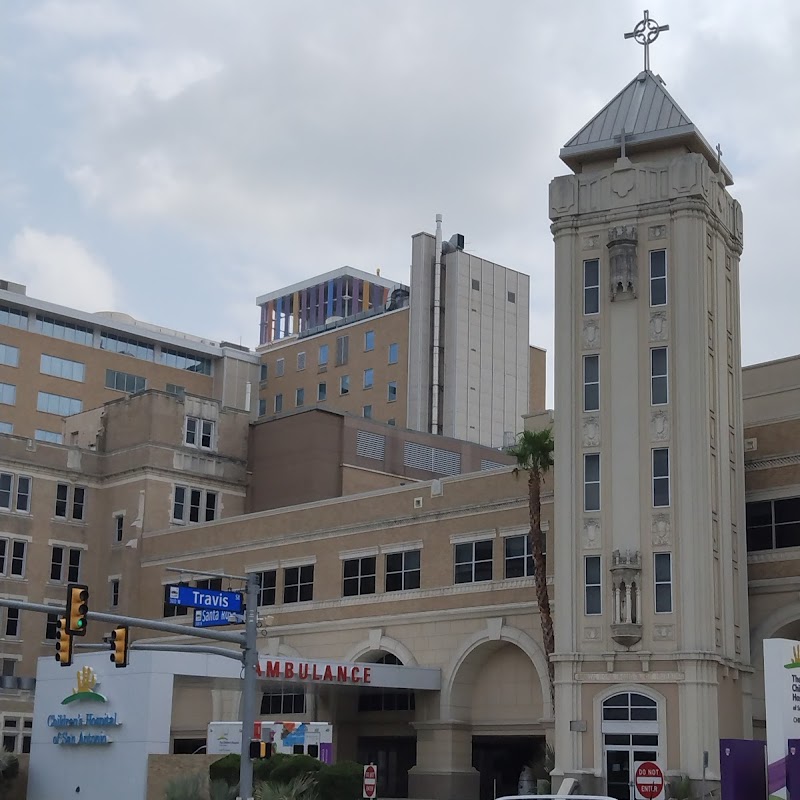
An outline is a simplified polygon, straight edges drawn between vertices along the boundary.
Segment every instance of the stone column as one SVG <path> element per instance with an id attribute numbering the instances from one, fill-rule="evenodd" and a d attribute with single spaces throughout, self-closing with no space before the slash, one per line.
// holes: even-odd
<path id="1" fill-rule="evenodd" d="M 480 775 L 472 766 L 472 732 L 470 723 L 456 721 L 414 722 L 417 733 L 417 763 L 409 772 L 409 797 L 440 800 L 479 800 L 480 786 Z"/>

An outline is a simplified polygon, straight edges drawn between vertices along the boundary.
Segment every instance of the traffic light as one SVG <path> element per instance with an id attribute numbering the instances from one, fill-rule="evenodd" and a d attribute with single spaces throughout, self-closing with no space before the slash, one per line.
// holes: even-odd
<path id="1" fill-rule="evenodd" d="M 88 586 L 80 584 L 70 583 L 67 588 L 67 632 L 72 636 L 82 636 L 86 635 L 87 623 L 88 601 L 89 594 Z"/>
<path id="2" fill-rule="evenodd" d="M 128 666 L 129 630 L 127 626 L 118 626 L 111 631 L 110 640 L 110 644 L 112 652 L 110 659 L 118 668 Z"/>
<path id="3" fill-rule="evenodd" d="M 72 638 L 67 631 L 67 621 L 65 617 L 59 617 L 57 621 L 57 630 L 56 659 L 62 667 L 69 667 L 72 663 L 73 648 L 72 645 Z"/>
<path id="4" fill-rule="evenodd" d="M 257 740 L 250 740 L 249 753 L 251 759 L 269 759 L 272 753 L 272 745 L 268 742 Z"/>

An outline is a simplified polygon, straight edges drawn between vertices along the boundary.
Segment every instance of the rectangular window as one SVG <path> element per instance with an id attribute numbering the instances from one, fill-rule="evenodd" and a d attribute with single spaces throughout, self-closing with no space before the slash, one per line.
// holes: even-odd
<path id="1" fill-rule="evenodd" d="M 55 414 L 61 416 L 68 416 L 82 412 L 82 401 L 78 399 L 39 391 L 37 399 L 37 410 L 41 412 Z"/>
<path id="2" fill-rule="evenodd" d="M 306 366 L 306 352 L 297 352 L 297 370 L 300 371 L 305 370 Z"/>
<path id="3" fill-rule="evenodd" d="M 123 541 L 124 533 L 124 514 L 119 514 L 114 517 L 114 543 L 120 543 Z"/>
<path id="4" fill-rule="evenodd" d="M 17 347 L 0 343 L 0 365 L 4 365 L 14 367 L 18 367 L 19 363 L 19 350 Z"/>
<path id="5" fill-rule="evenodd" d="M 216 520 L 217 502 L 217 492 L 205 492 L 205 522 Z"/>
<path id="6" fill-rule="evenodd" d="M 336 366 L 344 365 L 348 363 L 349 347 L 349 336 L 348 335 L 337 337 L 336 344 Z"/>
<path id="7" fill-rule="evenodd" d="M 0 509 L 11 510 L 14 476 L 12 473 L 0 473 Z"/>
<path id="8" fill-rule="evenodd" d="M 42 429 L 35 429 L 35 440 L 40 441 L 58 444 L 63 444 L 63 434 Z"/>
<path id="9" fill-rule="evenodd" d="M 304 388 L 301 387 L 296 389 L 296 407 L 302 407 L 304 404 Z"/>
<path id="10" fill-rule="evenodd" d="M 306 695 L 303 691 L 293 692 L 277 692 L 263 693 L 260 710 L 261 715 L 274 718 L 284 715 L 304 715 L 306 712 Z M 312 748 L 317 745 L 308 745 L 308 755 L 312 755 Z M 302 749 L 302 744 L 298 746 Z"/>
<path id="11" fill-rule="evenodd" d="M 584 454 L 584 511 L 591 512 L 600 510 L 600 453 Z"/>
<path id="12" fill-rule="evenodd" d="M 599 259 L 585 260 L 583 266 L 584 308 L 584 315 L 599 314 Z"/>
<path id="13" fill-rule="evenodd" d="M 589 355 L 583 358 L 584 407 L 584 411 L 595 411 L 599 410 L 599 355 Z"/>
<path id="14" fill-rule="evenodd" d="M 492 580 L 492 562 L 493 544 L 492 540 L 483 540 L 481 541 L 456 544 L 454 553 L 455 569 L 455 584 L 469 583 Z"/>
<path id="15" fill-rule="evenodd" d="M 329 357 L 329 347 L 327 344 L 319 345 L 318 358 L 318 366 L 327 366 Z"/>
<path id="16" fill-rule="evenodd" d="M 282 357 L 276 360 L 276 368 L 275 372 L 277 377 L 280 377 L 284 375 L 285 367 L 285 361 Z"/>
<path id="17" fill-rule="evenodd" d="M 389 381 L 387 389 L 387 402 L 395 402 L 397 399 L 397 381 Z"/>
<path id="18" fill-rule="evenodd" d="M 54 516 L 58 518 L 67 518 L 69 488 L 67 484 L 58 483 L 57 488 Z"/>
<path id="19" fill-rule="evenodd" d="M 480 289 L 480 284 L 479 280 L 475 279 L 471 279 L 471 284 L 472 290 L 479 291 Z"/>
<path id="20" fill-rule="evenodd" d="M 667 553 L 654 553 L 654 577 L 655 609 L 656 613 L 671 613 L 673 610 L 672 587 L 672 577 L 671 554 Z"/>
<path id="21" fill-rule="evenodd" d="M 165 391 L 169 394 L 181 397 L 185 396 L 185 387 L 180 385 L 176 385 L 171 383 L 167 383 Z"/>
<path id="22" fill-rule="evenodd" d="M 85 345 L 92 346 L 93 342 L 93 329 L 72 323 L 66 322 L 42 315 L 36 315 L 35 321 L 32 327 L 32 331 L 53 337 Z"/>
<path id="23" fill-rule="evenodd" d="M 62 546 L 52 546 L 50 580 L 57 582 L 78 582 L 80 575 L 80 570 L 81 550 L 77 548 L 66 548 Z"/>
<path id="24" fill-rule="evenodd" d="M 669 452 L 668 448 L 657 448 L 652 451 L 653 483 L 653 507 L 664 507 L 670 505 L 670 486 L 669 463 Z"/>
<path id="25" fill-rule="evenodd" d="M 746 504 L 747 550 L 752 552 L 800 546 L 800 498 L 794 497 L 774 500 L 751 502 Z"/>
<path id="26" fill-rule="evenodd" d="M 211 375 L 211 359 L 203 356 L 195 355 L 183 351 L 166 348 L 161 348 L 161 362 L 168 366 L 206 375 Z"/>
<path id="27" fill-rule="evenodd" d="M 346 395 L 349 393 L 350 381 L 349 375 L 342 375 L 340 378 L 340 395 Z"/>
<path id="28" fill-rule="evenodd" d="M 189 509 L 189 521 L 195 523 L 200 521 L 200 512 L 202 501 L 202 490 L 191 488 L 189 494 L 190 498 Z"/>
<path id="29" fill-rule="evenodd" d="M 372 417 L 373 409 L 372 405 L 364 405 L 362 408 L 362 415 L 364 418 L 371 419 Z"/>
<path id="30" fill-rule="evenodd" d="M 0 538 L 0 575 L 6 575 L 6 566 L 8 547 L 8 540 Z"/>
<path id="31" fill-rule="evenodd" d="M 343 596 L 347 597 L 374 594 L 376 590 L 376 556 L 362 557 L 343 561 Z"/>
<path id="32" fill-rule="evenodd" d="M 530 539 L 529 535 L 507 536 L 504 541 L 505 569 L 505 578 L 534 577 L 534 567 Z"/>
<path id="33" fill-rule="evenodd" d="M 45 637 L 46 640 L 55 640 L 57 637 L 57 626 L 59 613 L 47 614 L 46 622 Z"/>
<path id="34" fill-rule="evenodd" d="M 200 447 L 203 449 L 211 449 L 213 444 L 214 422 L 209 420 L 201 420 L 201 424 Z"/>
<path id="35" fill-rule="evenodd" d="M 258 416 L 261 417 L 265 416 L 267 412 L 267 402 L 266 398 L 260 398 L 258 408 Z"/>
<path id="36" fill-rule="evenodd" d="M 600 615 L 602 612 L 602 591 L 601 560 L 601 556 L 586 556 L 584 560 L 585 582 L 584 580 L 585 592 L 585 615 Z"/>
<path id="37" fill-rule="evenodd" d="M 27 329 L 28 325 L 28 316 L 27 312 L 8 306 L 0 305 L 0 324 L 21 329 Z"/>
<path id="38" fill-rule="evenodd" d="M 16 638 L 19 636 L 20 628 L 20 609 L 14 608 L 7 608 L 4 632 L 5 637 Z"/>
<path id="39" fill-rule="evenodd" d="M 85 487 L 75 486 L 73 490 L 72 515 L 72 519 L 80 521 L 84 519 L 85 507 L 86 491 Z"/>
<path id="40" fill-rule="evenodd" d="M 213 445 L 214 427 L 214 422 L 210 420 L 201 419 L 194 417 L 186 417 L 185 434 L 184 440 L 186 445 L 198 447 L 202 449 L 212 449 Z"/>
<path id="41" fill-rule="evenodd" d="M 276 601 L 276 592 L 277 570 L 273 570 L 263 571 L 259 573 L 259 579 L 260 583 L 258 605 L 261 606 L 268 606 L 275 605 Z"/>
<path id="42" fill-rule="evenodd" d="M 386 554 L 385 592 L 389 592 L 414 589 L 419 589 L 421 584 L 421 550 L 411 550 L 402 552 Z"/>
<path id="43" fill-rule="evenodd" d="M 27 476 L 17 476 L 16 506 L 16 510 L 25 513 L 30 512 L 31 508 L 31 495 L 32 479 Z"/>
<path id="44" fill-rule="evenodd" d="M 284 569 L 284 585 L 283 602 L 287 604 L 314 600 L 313 599 L 314 564 L 297 567 L 288 567 Z"/>
<path id="45" fill-rule="evenodd" d="M 210 491 L 194 487 L 176 485 L 174 490 L 172 522 L 181 523 L 190 523 L 214 521 L 217 517 L 218 499 L 217 492 Z"/>
<path id="46" fill-rule="evenodd" d="M 101 342 L 100 347 L 105 350 L 133 356 L 140 359 L 148 361 L 154 361 L 154 345 L 110 333 L 101 332 Z"/>
<path id="47" fill-rule="evenodd" d="M 516 296 L 515 292 L 509 291 L 508 291 L 507 295 L 509 304 L 510 303 L 516 303 Z"/>
<path id="48" fill-rule="evenodd" d="M 319 382 L 318 385 L 317 400 L 320 402 L 325 401 L 327 397 L 327 384 L 324 382 Z"/>
<path id="49" fill-rule="evenodd" d="M 111 579 L 110 584 L 110 605 L 113 609 L 119 605 L 120 589 L 120 579 Z"/>
<path id="50" fill-rule="evenodd" d="M 268 378 L 268 366 L 265 362 L 260 365 L 260 381 L 266 381 Z"/>
<path id="51" fill-rule="evenodd" d="M 397 364 L 399 359 L 399 343 L 390 343 L 388 350 L 388 364 Z"/>
<path id="52" fill-rule="evenodd" d="M 15 405 L 16 401 L 16 386 L 12 384 L 0 383 L 0 404 Z"/>
<path id="53" fill-rule="evenodd" d="M 176 486 L 174 491 L 173 508 L 173 513 L 172 515 L 173 521 L 184 522 L 186 491 L 185 487 L 180 486 Z"/>
<path id="54" fill-rule="evenodd" d="M 13 540 L 11 544 L 11 551 L 10 572 L 11 576 L 24 577 L 25 573 L 25 567 L 27 542 L 20 540 Z"/>
<path id="55" fill-rule="evenodd" d="M 40 373 L 49 375 L 77 382 L 84 382 L 85 378 L 85 365 L 81 362 L 75 361 L 53 356 L 42 354 L 40 358 Z"/>
<path id="56" fill-rule="evenodd" d="M 668 402 L 667 348 L 665 347 L 651 349 L 651 405 L 662 405 Z"/>
<path id="57" fill-rule="evenodd" d="M 278 413 L 282 412 L 283 402 L 283 395 L 279 393 L 275 396 L 274 405 L 274 413 Z"/>
<path id="58" fill-rule="evenodd" d="M 370 330 L 365 332 L 364 337 L 364 348 L 365 352 L 374 350 L 375 344 L 375 334 L 374 330 Z"/>
<path id="59" fill-rule="evenodd" d="M 0 434 L 13 434 L 13 423 L 5 422 L 0 420 Z"/>
<path id="60" fill-rule="evenodd" d="M 363 377 L 363 388 L 368 389 L 372 388 L 374 383 L 374 371 L 371 367 L 364 370 Z"/>
<path id="61" fill-rule="evenodd" d="M 655 307 L 667 304 L 666 250 L 650 251 L 650 305 Z"/>
<path id="62" fill-rule="evenodd" d="M 106 368 L 105 387 L 109 389 L 130 393 L 134 393 L 144 391 L 146 387 L 146 381 L 145 377 Z"/>

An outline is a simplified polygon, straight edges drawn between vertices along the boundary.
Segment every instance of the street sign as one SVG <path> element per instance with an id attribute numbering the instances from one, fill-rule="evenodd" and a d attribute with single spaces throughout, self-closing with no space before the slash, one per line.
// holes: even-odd
<path id="1" fill-rule="evenodd" d="M 225 610 L 229 612 L 242 613 L 243 605 L 243 598 L 241 593 L 237 592 L 203 589 L 183 585 L 169 586 L 169 603 L 173 605 L 181 605 L 194 608 L 215 609 Z"/>
<path id="2" fill-rule="evenodd" d="M 244 621 L 244 615 L 233 612 L 217 609 L 198 609 L 194 609 L 193 620 L 193 627 L 198 628 L 223 626 L 233 624 L 242 624 Z"/>
<path id="3" fill-rule="evenodd" d="M 651 761 L 646 762 L 636 762 L 634 765 L 634 778 L 635 800 L 663 800 L 665 796 L 665 783 L 663 771 L 659 765 Z"/>
<path id="4" fill-rule="evenodd" d="M 372 764 L 364 765 L 363 780 L 363 790 L 362 797 L 371 800 L 377 799 L 377 767 Z"/>

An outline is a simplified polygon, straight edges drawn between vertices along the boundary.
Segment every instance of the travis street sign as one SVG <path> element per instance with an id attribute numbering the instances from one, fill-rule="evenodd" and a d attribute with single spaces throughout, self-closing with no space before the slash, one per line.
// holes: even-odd
<path id="1" fill-rule="evenodd" d="M 203 589 L 183 585 L 169 586 L 169 604 L 180 605 L 193 608 L 218 609 L 236 613 L 242 613 L 243 605 L 242 594 L 237 592 Z"/>

